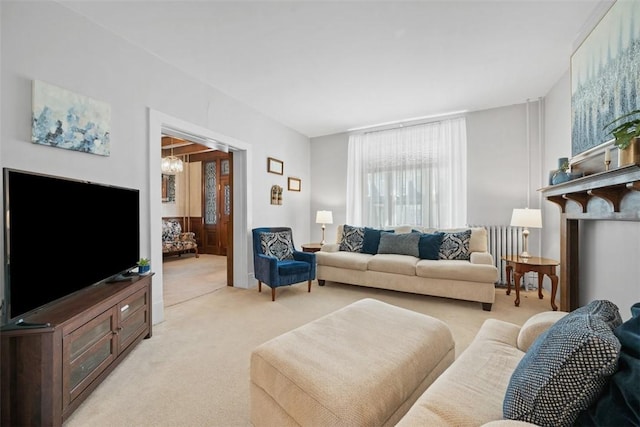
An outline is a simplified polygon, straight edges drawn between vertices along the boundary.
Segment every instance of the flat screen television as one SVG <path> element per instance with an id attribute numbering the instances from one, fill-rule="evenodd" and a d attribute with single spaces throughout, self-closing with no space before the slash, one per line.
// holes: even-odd
<path id="1" fill-rule="evenodd" d="M 2 315 L 2 324 L 12 323 L 29 313 L 86 287 L 101 283 L 130 272 L 135 267 L 139 258 L 140 240 L 139 211 L 139 190 L 106 185 L 5 168 L 3 172 L 4 210 L 5 270 L 4 309 Z"/>

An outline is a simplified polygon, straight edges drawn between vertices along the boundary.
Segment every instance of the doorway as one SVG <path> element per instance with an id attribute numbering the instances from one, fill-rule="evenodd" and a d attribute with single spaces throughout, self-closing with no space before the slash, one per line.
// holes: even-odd
<path id="1" fill-rule="evenodd" d="M 228 242 L 227 249 L 227 282 L 234 287 L 248 288 L 250 275 L 249 270 L 249 260 L 248 215 L 251 206 L 250 193 L 248 186 L 250 172 L 248 166 L 251 154 L 249 145 L 239 140 L 162 113 L 149 109 L 149 227 L 148 231 L 150 246 L 149 251 L 152 265 L 162 265 L 161 224 L 162 213 L 161 198 L 161 172 L 160 168 L 161 148 L 160 140 L 163 133 L 172 132 L 182 135 L 186 135 L 202 144 L 228 151 L 234 157 L 229 173 L 232 208 L 227 228 Z M 154 324 L 164 320 L 163 274 L 160 268 L 153 277 L 153 308 L 152 315 Z"/>

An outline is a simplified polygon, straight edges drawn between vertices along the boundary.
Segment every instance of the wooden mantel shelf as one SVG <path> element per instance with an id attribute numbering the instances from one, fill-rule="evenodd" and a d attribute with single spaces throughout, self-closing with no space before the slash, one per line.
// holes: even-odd
<path id="1" fill-rule="evenodd" d="M 539 190 L 548 200 L 558 205 L 561 209 L 560 234 L 560 308 L 564 311 L 571 311 L 579 307 L 579 264 L 580 260 L 579 229 L 580 222 L 584 220 L 597 220 L 640 221 L 640 165 L 633 164 L 611 170 L 597 173 L 563 183 L 543 188 Z"/>
<path id="2" fill-rule="evenodd" d="M 626 212 L 621 212 L 621 201 L 627 193 L 634 191 L 640 191 L 640 165 L 633 164 L 611 170 L 598 173 L 540 189 L 543 195 L 549 200 L 560 206 L 562 213 L 566 213 L 566 205 L 569 200 L 576 202 L 582 209 L 583 214 L 588 214 L 588 203 L 591 198 L 596 197 L 606 200 L 610 206 L 613 214 L 598 219 L 640 220 L 640 211 L 633 209 Z"/>

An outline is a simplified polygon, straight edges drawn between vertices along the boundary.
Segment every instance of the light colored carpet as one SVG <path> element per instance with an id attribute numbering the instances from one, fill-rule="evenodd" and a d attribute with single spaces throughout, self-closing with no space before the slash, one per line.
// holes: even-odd
<path id="1" fill-rule="evenodd" d="M 260 293 L 255 289 L 245 290 L 227 287 L 167 308 L 165 322 L 154 327 L 152 338 L 144 341 L 123 361 L 66 422 L 64 426 L 249 426 L 249 361 L 251 350 L 261 343 L 360 299 L 370 297 L 392 304 L 436 317 L 446 322 L 452 330 L 458 354 L 467 347 L 484 321 L 489 318 L 497 318 L 520 324 L 535 313 L 550 310 L 548 294 L 543 300 L 538 300 L 536 292 L 521 292 L 521 307 L 513 306 L 514 294 L 506 297 L 504 289 L 496 289 L 496 301 L 491 312 L 482 311 L 480 303 L 475 303 L 371 289 L 328 282 L 326 286 L 320 287 L 314 281 L 311 293 L 307 293 L 305 284 L 278 289 L 276 302 L 271 302 L 269 288 Z"/>
<path id="2" fill-rule="evenodd" d="M 179 256 L 166 257 L 163 262 L 163 294 L 165 307 L 172 306 L 217 290 L 227 285 L 226 268 L 227 257 L 222 256 L 202 254 L 197 258 L 191 254 Z"/>

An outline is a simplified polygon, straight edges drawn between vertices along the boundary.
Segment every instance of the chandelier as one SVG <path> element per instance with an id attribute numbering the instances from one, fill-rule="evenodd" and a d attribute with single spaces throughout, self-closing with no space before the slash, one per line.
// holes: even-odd
<path id="1" fill-rule="evenodd" d="M 171 155 L 166 157 L 162 158 L 161 167 L 162 173 L 168 175 L 174 175 L 182 172 L 184 167 L 183 165 L 183 161 L 177 157 L 173 155 L 173 147 L 171 147 Z"/>

